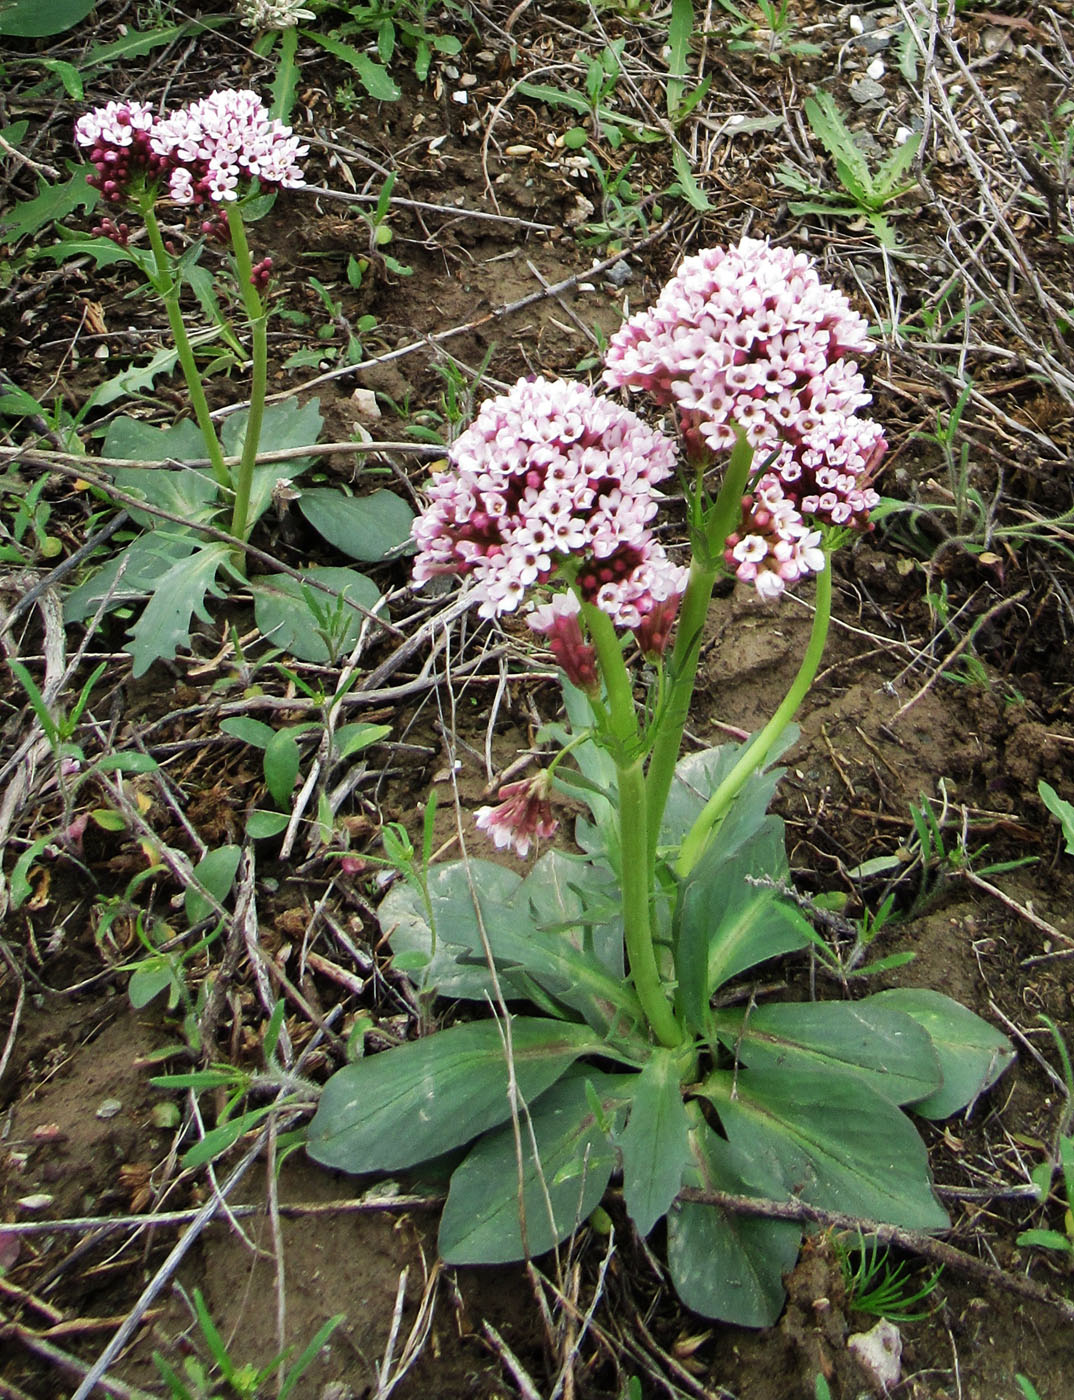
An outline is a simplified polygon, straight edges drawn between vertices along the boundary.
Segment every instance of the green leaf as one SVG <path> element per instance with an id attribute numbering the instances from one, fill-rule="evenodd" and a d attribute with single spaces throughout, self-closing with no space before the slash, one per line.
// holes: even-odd
<path id="1" fill-rule="evenodd" d="M 632 1079 L 592 1072 L 570 1074 L 530 1106 L 529 1121 L 522 1125 L 522 1179 L 520 1183 L 514 1127 L 510 1124 L 480 1140 L 453 1174 L 440 1224 L 439 1252 L 448 1264 L 504 1263 L 543 1253 L 574 1233 L 599 1204 L 615 1164 L 615 1153 L 591 1103 L 586 1085 L 599 1097 L 600 1117 L 615 1122 Z M 525 1219 L 525 1241 L 520 1222 L 520 1184 L 522 1213 Z"/>
<path id="2" fill-rule="evenodd" d="M 1016 1243 L 1020 1246 L 1031 1246 L 1069 1253 L 1074 1253 L 1074 1245 L 1067 1236 L 1057 1231 L 1046 1229 L 1032 1229 L 1017 1235 Z"/>
<path id="3" fill-rule="evenodd" d="M 152 388 L 156 378 L 162 374 L 169 374 L 175 369 L 179 359 L 178 352 L 173 348 L 163 347 L 157 351 L 149 362 L 143 365 L 131 365 L 94 389 L 82 406 L 82 412 L 105 407 L 119 399 L 136 396 L 143 390 Z"/>
<path id="4" fill-rule="evenodd" d="M 1038 794 L 1047 808 L 1060 822 L 1065 843 L 1065 854 L 1074 855 L 1074 805 L 1061 798 L 1053 787 L 1041 778 L 1038 783 Z"/>
<path id="5" fill-rule="evenodd" d="M 272 36 L 272 40 L 279 40 L 280 50 L 276 62 L 276 71 L 270 90 L 272 101 L 270 111 L 272 117 L 287 125 L 297 96 L 297 86 L 299 75 L 297 60 L 298 30 L 292 27 L 283 30 Z"/>
<path id="6" fill-rule="evenodd" d="M 873 1092 L 859 1076 L 830 1072 L 738 1069 L 734 1071 L 715 1071 L 699 1090 L 715 1106 L 727 1138 L 743 1154 L 756 1154 L 783 1180 L 785 1192 L 824 1208 L 920 1230 L 942 1230 L 950 1222 L 932 1193 L 926 1149 L 908 1118 L 887 1099 Z"/>
<path id="7" fill-rule="evenodd" d="M 130 774 L 140 774 L 158 771 L 159 765 L 150 755 L 139 752 L 122 752 L 104 755 L 96 761 L 95 768 L 100 772 L 120 772 Z"/>
<path id="8" fill-rule="evenodd" d="M 409 543 L 414 513 L 406 501 L 391 491 L 379 489 L 366 496 L 349 497 L 331 488 L 303 489 L 298 502 L 299 508 L 311 526 L 328 542 L 350 557 L 363 562 L 379 562 L 390 557 Z"/>
<path id="9" fill-rule="evenodd" d="M 3 0 L 0 4 L 0 35 L 25 38 L 49 37 L 63 33 L 73 28 L 88 16 L 97 0 L 48 0 L 47 4 L 38 0 Z"/>
<path id="10" fill-rule="evenodd" d="M 196 521 L 210 518 L 218 489 L 209 470 L 131 467 L 115 469 L 113 478 L 119 489 L 188 520 Z M 102 449 L 102 456 L 129 460 L 138 463 L 172 460 L 178 463 L 206 458 L 207 450 L 201 431 L 193 420 L 187 419 L 163 428 L 130 417 L 118 417 L 111 421 Z M 141 525 L 151 527 L 160 523 L 157 517 L 131 507 L 131 516 Z"/>
<path id="11" fill-rule="evenodd" d="M 430 871 L 429 892 L 436 937 L 434 947 L 423 898 L 409 887 L 396 887 L 383 902 L 378 917 L 396 952 L 419 952 L 427 957 L 423 986 L 437 989 L 440 995 L 485 1000 L 493 993 L 481 931 L 486 935 L 506 997 L 540 1000 L 539 988 L 555 999 L 554 1005 L 541 1001 L 551 1014 L 565 1014 L 565 1007 L 581 1013 L 591 1025 L 604 1032 L 623 1017 L 640 1022 L 640 1009 L 618 963 L 602 968 L 600 954 L 608 950 L 617 958 L 621 957 L 621 934 L 603 932 L 599 939 L 581 914 L 586 901 L 570 888 L 562 862 L 571 858 L 553 852 L 539 861 L 524 883 L 498 864 L 478 861 L 445 863 Z M 576 862 L 576 883 L 583 889 L 587 878 L 585 862 Z M 547 921 L 553 926 L 547 933 L 540 925 Z"/>
<path id="12" fill-rule="evenodd" d="M 782 820 L 769 816 L 735 854 L 716 862 L 707 851 L 680 893 L 676 960 L 680 981 L 678 995 L 683 1015 L 694 1029 L 704 1033 L 708 1025 L 708 1003 L 714 992 L 735 976 L 767 959 L 808 946 L 812 932 L 797 908 L 774 888 L 749 883 L 747 877 L 781 879 L 786 871 L 785 841 Z M 718 846 L 725 834 L 722 828 L 713 843 Z"/>
<path id="13" fill-rule="evenodd" d="M 391 78 L 387 69 L 373 60 L 363 52 L 325 32 L 302 29 L 304 37 L 318 44 L 328 52 L 347 63 L 355 72 L 369 96 L 378 101 L 393 101 L 399 98 L 400 90 Z"/>
<path id="14" fill-rule="evenodd" d="M 194 867 L 193 873 L 202 886 L 222 905 L 226 899 L 234 882 L 241 855 L 241 848 L 237 845 L 225 845 L 208 852 Z M 191 925 L 211 917 L 214 913 L 213 907 L 200 891 L 188 886 L 184 898 L 184 906 L 187 919 Z"/>
<path id="15" fill-rule="evenodd" d="M 179 24 L 166 25 L 146 31 L 131 28 L 117 40 L 93 46 L 81 61 L 83 72 L 93 67 L 108 66 L 122 66 L 134 58 L 141 57 L 155 49 L 170 44 L 187 34 L 214 30 L 231 21 L 233 16 L 226 14 L 202 16 Z"/>
<path id="16" fill-rule="evenodd" d="M 314 1161 L 355 1174 L 406 1168 L 460 1146 L 509 1118 L 508 1075 L 502 1028 L 492 1020 L 456 1026 L 343 1067 L 326 1084 L 310 1127 L 307 1148 Z M 514 1074 L 520 1096 L 529 1104 L 558 1079 L 580 1054 L 601 1049 L 601 1040 L 586 1027 L 539 1018 L 514 1018 L 511 1027 Z"/>
<path id="17" fill-rule="evenodd" d="M 0 222 L 0 238 L 13 243 L 24 237 L 32 237 L 48 225 L 68 218 L 77 209 L 93 210 L 98 200 L 99 192 L 88 184 L 83 170 L 62 184 L 50 184 L 43 179 L 39 180 L 39 192 L 34 198 L 17 202 Z M 0 34 L 2 30 L 3 16 L 0 12 Z"/>
<path id="18" fill-rule="evenodd" d="M 805 99 L 804 110 L 812 131 L 822 143 L 834 161 L 843 166 L 841 174 L 845 187 L 857 198 L 872 191 L 872 180 L 867 160 L 846 124 L 836 103 L 828 92 L 820 90 L 813 96 Z"/>
<path id="19" fill-rule="evenodd" d="M 742 745 L 728 744 L 689 755 L 677 763 L 662 822 L 660 838 L 662 846 L 678 847 L 710 797 L 741 756 Z M 706 850 L 705 859 L 717 863 L 726 858 L 761 826 L 781 776 L 780 770 L 770 770 L 753 776 L 735 799 L 716 836 Z M 796 726 L 789 726 L 770 755 L 771 762 L 798 737 Z"/>
<path id="20" fill-rule="evenodd" d="M 260 435 L 260 444 L 278 450 L 306 447 L 317 443 L 323 422 L 318 401 L 312 398 L 302 405 L 292 398 L 265 406 Z M 269 506 L 276 483 L 292 481 L 309 469 L 313 461 L 312 457 L 301 457 L 254 467 L 246 526 L 251 528 Z M 225 453 L 231 456 L 241 456 L 245 441 L 249 411 L 243 410 L 225 419 L 221 437 Z"/>
<path id="21" fill-rule="evenodd" d="M 215 585 L 216 573 L 229 557 L 228 545 L 212 544 L 204 546 L 188 557 L 174 563 L 158 581 L 155 591 L 130 634 L 131 639 L 126 648 L 133 658 L 132 674 L 136 678 L 144 674 L 156 660 L 173 658 L 181 648 L 189 645 L 191 618 L 195 615 L 205 623 L 212 620 L 205 607 L 205 595 L 223 596 L 223 591 Z"/>
<path id="22" fill-rule="evenodd" d="M 290 729 L 285 728 L 275 732 L 265 748 L 263 762 L 264 773 L 269 792 L 280 807 L 289 807 L 300 768 L 300 749 L 297 741 Z"/>
<path id="23" fill-rule="evenodd" d="M 123 262 L 133 263 L 147 275 L 153 275 L 154 267 L 151 251 L 132 246 L 121 247 L 112 240 L 104 237 L 92 237 L 70 233 L 61 227 L 57 227 L 58 241 L 50 246 L 30 248 L 26 254 L 27 258 L 39 258 L 57 262 L 66 262 L 77 257 L 86 256 L 91 258 L 98 269 Z"/>
<path id="24" fill-rule="evenodd" d="M 272 726 L 247 716 L 226 717 L 219 726 L 223 732 L 253 747 L 265 749 L 277 732 Z"/>
<path id="25" fill-rule="evenodd" d="M 335 759 L 342 762 L 387 737 L 391 732 L 391 726 L 371 723 L 356 723 L 342 726 L 334 731 L 332 747 Z"/>
<path id="26" fill-rule="evenodd" d="M 327 644 L 317 633 L 315 616 L 305 598 L 303 582 L 281 574 L 250 579 L 250 588 L 254 598 L 255 619 L 263 635 L 275 646 L 302 660 L 326 664 L 331 658 Z M 357 571 L 335 567 L 314 567 L 304 571 L 303 578 L 318 581 L 343 594 L 357 607 L 347 606 L 344 625 L 337 640 L 340 652 L 345 652 L 354 646 L 366 620 L 366 613 L 374 611 L 381 600 L 381 594 L 375 583 Z M 334 609 L 336 599 L 318 590 L 313 595 L 319 605 L 329 611 Z"/>
<path id="27" fill-rule="evenodd" d="M 876 994 L 870 1000 L 900 1010 L 918 1021 L 928 1033 L 939 1059 L 943 1084 L 936 1092 L 913 1105 L 913 1111 L 928 1119 L 942 1119 L 962 1109 L 992 1085 L 1013 1061 L 1015 1051 L 1005 1036 L 961 1004 L 934 990 L 922 988 L 898 988 Z"/>
<path id="28" fill-rule="evenodd" d="M 286 829 L 290 820 L 290 814 L 260 810 L 254 810 L 249 815 L 246 826 L 246 834 L 253 840 L 267 839 L 276 836 Z"/>
<path id="29" fill-rule="evenodd" d="M 767 1327 L 777 1322 L 785 1299 L 783 1276 L 792 1269 L 800 1249 L 801 1227 L 793 1222 L 771 1220 L 725 1211 L 714 1205 L 679 1201 L 668 1214 L 668 1264 L 675 1290 L 684 1304 L 702 1316 L 748 1327 Z M 692 1163 L 683 1183 L 703 1190 L 773 1199 L 783 1196 L 782 1184 L 754 1154 L 740 1150 L 711 1131 L 696 1103 L 690 1105 Z"/>
<path id="30" fill-rule="evenodd" d="M 684 1169 L 691 1160 L 688 1118 L 683 1100 L 676 1054 L 663 1047 L 657 1047 L 632 1084 L 630 1116 L 626 1128 L 618 1137 L 617 1144 L 622 1154 L 624 1199 L 629 1214 L 640 1236 L 644 1238 L 669 1209 L 681 1186 Z"/>
<path id="31" fill-rule="evenodd" d="M 68 623 L 80 622 L 94 614 L 104 599 L 108 598 L 108 610 L 147 596 L 176 562 L 191 555 L 200 542 L 196 534 L 181 531 L 175 526 L 174 534 L 170 529 L 153 530 L 135 539 L 113 558 L 67 594 L 64 601 L 64 620 Z"/>
<path id="32" fill-rule="evenodd" d="M 672 149 L 672 163 L 678 179 L 678 192 L 692 208 L 700 212 L 709 212 L 713 206 L 704 192 L 697 183 L 690 165 L 688 152 L 676 141 Z"/>
<path id="33" fill-rule="evenodd" d="M 161 956 L 148 958 L 135 969 L 128 984 L 128 996 L 133 1009 L 140 1010 L 150 1003 L 163 990 L 169 990 L 169 1006 L 176 1005 L 180 985 L 170 958 Z"/>
<path id="34" fill-rule="evenodd" d="M 867 1080 L 873 1090 L 899 1105 L 922 1099 L 937 1091 L 941 1083 L 940 1065 L 928 1033 L 911 1016 L 869 998 L 859 1002 L 779 1003 L 751 1009 L 722 1011 L 715 1014 L 721 1040 L 745 1066 L 797 1075 L 802 1069 L 856 1074 Z"/>

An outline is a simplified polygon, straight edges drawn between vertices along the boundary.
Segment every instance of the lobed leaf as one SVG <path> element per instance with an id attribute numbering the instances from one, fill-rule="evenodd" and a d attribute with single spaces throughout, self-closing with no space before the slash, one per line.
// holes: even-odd
<path id="1" fill-rule="evenodd" d="M 216 573 L 229 557 L 229 547 L 223 544 L 211 544 L 176 562 L 157 581 L 155 591 L 131 632 L 127 650 L 133 657 L 132 675 L 136 678 L 144 674 L 155 660 L 174 658 L 179 649 L 189 644 L 191 619 L 194 615 L 206 622 L 212 621 L 205 607 L 205 595 L 223 596 L 222 590 L 215 586 Z"/>

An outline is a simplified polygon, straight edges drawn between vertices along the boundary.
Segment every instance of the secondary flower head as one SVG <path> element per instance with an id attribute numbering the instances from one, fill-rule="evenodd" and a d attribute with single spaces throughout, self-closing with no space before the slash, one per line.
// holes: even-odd
<path id="1" fill-rule="evenodd" d="M 550 602 L 533 608 L 527 616 L 527 623 L 533 631 L 546 637 L 549 647 L 571 684 L 589 693 L 600 694 L 600 685 L 596 650 L 584 639 L 579 619 L 580 605 L 574 593 L 557 594 Z"/>
<path id="2" fill-rule="evenodd" d="M 819 572 L 825 564 L 820 530 L 809 528 L 793 502 L 785 494 L 779 476 L 768 472 L 757 484 L 752 494 L 744 497 L 742 522 L 739 531 L 728 536 L 725 545 L 725 562 L 739 580 L 753 584 L 761 598 L 770 599 L 778 597 L 787 586 L 809 573 Z"/>
<path id="3" fill-rule="evenodd" d="M 105 106 L 84 114 L 76 123 L 74 133 L 76 144 L 85 149 L 94 170 L 87 177 L 88 183 L 99 190 L 112 203 L 125 203 L 136 180 L 156 180 L 161 172 L 162 160 L 151 146 L 151 136 L 157 119 L 152 109 L 144 104 L 112 101 Z"/>
<path id="4" fill-rule="evenodd" d="M 300 187 L 306 182 L 299 162 L 309 151 L 290 130 L 270 115 L 258 95 L 250 90 L 216 91 L 154 124 L 150 144 L 165 166 L 170 197 L 180 204 L 223 204 L 237 199 L 255 178 L 265 190 Z"/>
<path id="5" fill-rule="evenodd" d="M 539 378 L 519 381 L 508 393 L 485 402 L 473 424 L 452 444 L 451 467 L 432 485 L 430 506 L 414 524 L 413 535 L 419 550 L 413 574 L 418 583 L 442 573 L 469 574 L 476 579 L 481 616 L 492 617 L 515 609 L 531 587 L 547 581 L 566 562 L 584 599 L 605 611 L 620 628 L 635 628 L 653 607 L 683 590 L 686 571 L 672 564 L 648 528 L 660 500 L 654 486 L 672 473 L 676 452 L 674 443 L 626 409 L 595 394 L 585 385 Z"/>
<path id="6" fill-rule="evenodd" d="M 551 778 L 547 770 L 541 770 L 534 778 L 504 785 L 499 792 L 500 804 L 495 807 L 482 807 L 475 815 L 475 825 L 490 835 L 497 848 L 513 847 L 519 856 L 526 858 L 534 841 L 551 839 L 558 826 L 558 821 L 553 817 L 549 797 L 551 790 Z"/>

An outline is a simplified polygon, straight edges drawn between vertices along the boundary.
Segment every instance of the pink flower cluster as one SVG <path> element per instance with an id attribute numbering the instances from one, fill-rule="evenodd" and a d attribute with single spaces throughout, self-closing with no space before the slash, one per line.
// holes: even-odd
<path id="1" fill-rule="evenodd" d="M 687 441 L 701 444 L 710 454 L 730 450 L 741 430 L 768 470 L 754 500 L 747 498 L 742 530 L 728 543 L 727 562 L 740 579 L 753 582 L 764 596 L 777 596 L 786 583 L 822 566 L 818 535 L 803 519 L 862 529 L 879 498 L 870 483 L 886 446 L 880 426 L 856 412 L 871 400 L 850 354 L 870 350 L 865 324 L 841 292 L 823 284 L 808 257 L 746 237 L 736 247 L 710 249 L 686 259 L 652 308 L 634 316 L 612 337 L 606 358 L 605 381 L 609 386 L 648 390 L 659 403 L 676 406 Z"/>
<path id="2" fill-rule="evenodd" d="M 217 206 L 235 200 L 255 178 L 265 190 L 300 187 L 305 182 L 299 160 L 309 152 L 289 128 L 272 118 L 255 92 L 246 90 L 215 92 L 169 115 L 158 116 L 144 104 L 112 102 L 81 117 L 75 127 L 75 143 L 87 150 L 94 170 L 87 179 L 115 204 L 129 199 L 135 182 L 165 183 L 170 197 L 180 204 Z"/>
<path id="3" fill-rule="evenodd" d="M 413 535 L 419 549 L 413 575 L 419 583 L 441 573 L 474 575 L 482 616 L 491 617 L 516 609 L 529 589 L 548 580 L 559 570 L 572 578 L 584 599 L 602 609 L 619 628 L 636 629 L 654 607 L 682 593 L 687 572 L 671 563 L 648 526 L 659 505 L 655 485 L 674 470 L 675 444 L 628 410 L 595 394 L 584 385 L 540 378 L 520 381 L 505 394 L 485 402 L 473 424 L 455 441 L 450 452 L 452 467 L 431 486 L 431 506 L 414 522 Z"/>
<path id="4" fill-rule="evenodd" d="M 498 849 L 512 846 L 520 857 L 526 858 L 534 841 L 551 839 L 559 825 L 550 805 L 551 779 L 548 770 L 541 770 L 534 778 L 504 785 L 499 791 L 500 803 L 494 807 L 482 807 L 475 814 L 475 825 L 489 835 Z"/>

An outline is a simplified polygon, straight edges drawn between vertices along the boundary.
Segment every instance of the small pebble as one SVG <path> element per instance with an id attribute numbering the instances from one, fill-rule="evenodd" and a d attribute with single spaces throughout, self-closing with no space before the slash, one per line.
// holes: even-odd
<path id="1" fill-rule="evenodd" d="M 604 272 L 604 280 L 617 287 L 623 286 L 633 278 L 633 271 L 625 260 L 619 260 Z"/>
<path id="2" fill-rule="evenodd" d="M 121 1100 L 110 1098 L 103 1101 L 96 1110 L 95 1115 L 98 1119 L 105 1120 L 113 1118 L 121 1111 L 123 1106 Z"/>
<path id="3" fill-rule="evenodd" d="M 876 57 L 868 66 L 866 70 L 867 75 L 870 79 L 877 80 L 881 79 L 884 75 L 886 71 L 886 66 L 882 58 Z"/>
<path id="4" fill-rule="evenodd" d="M 43 1193 L 36 1193 L 18 1199 L 17 1204 L 20 1209 L 30 1212 L 34 1212 L 44 1209 L 53 1203 L 54 1198 L 51 1194 Z"/>
<path id="5" fill-rule="evenodd" d="M 854 101 L 862 105 L 879 102 L 885 98 L 885 90 L 880 83 L 869 77 L 863 77 L 850 85 L 849 92 Z"/>

